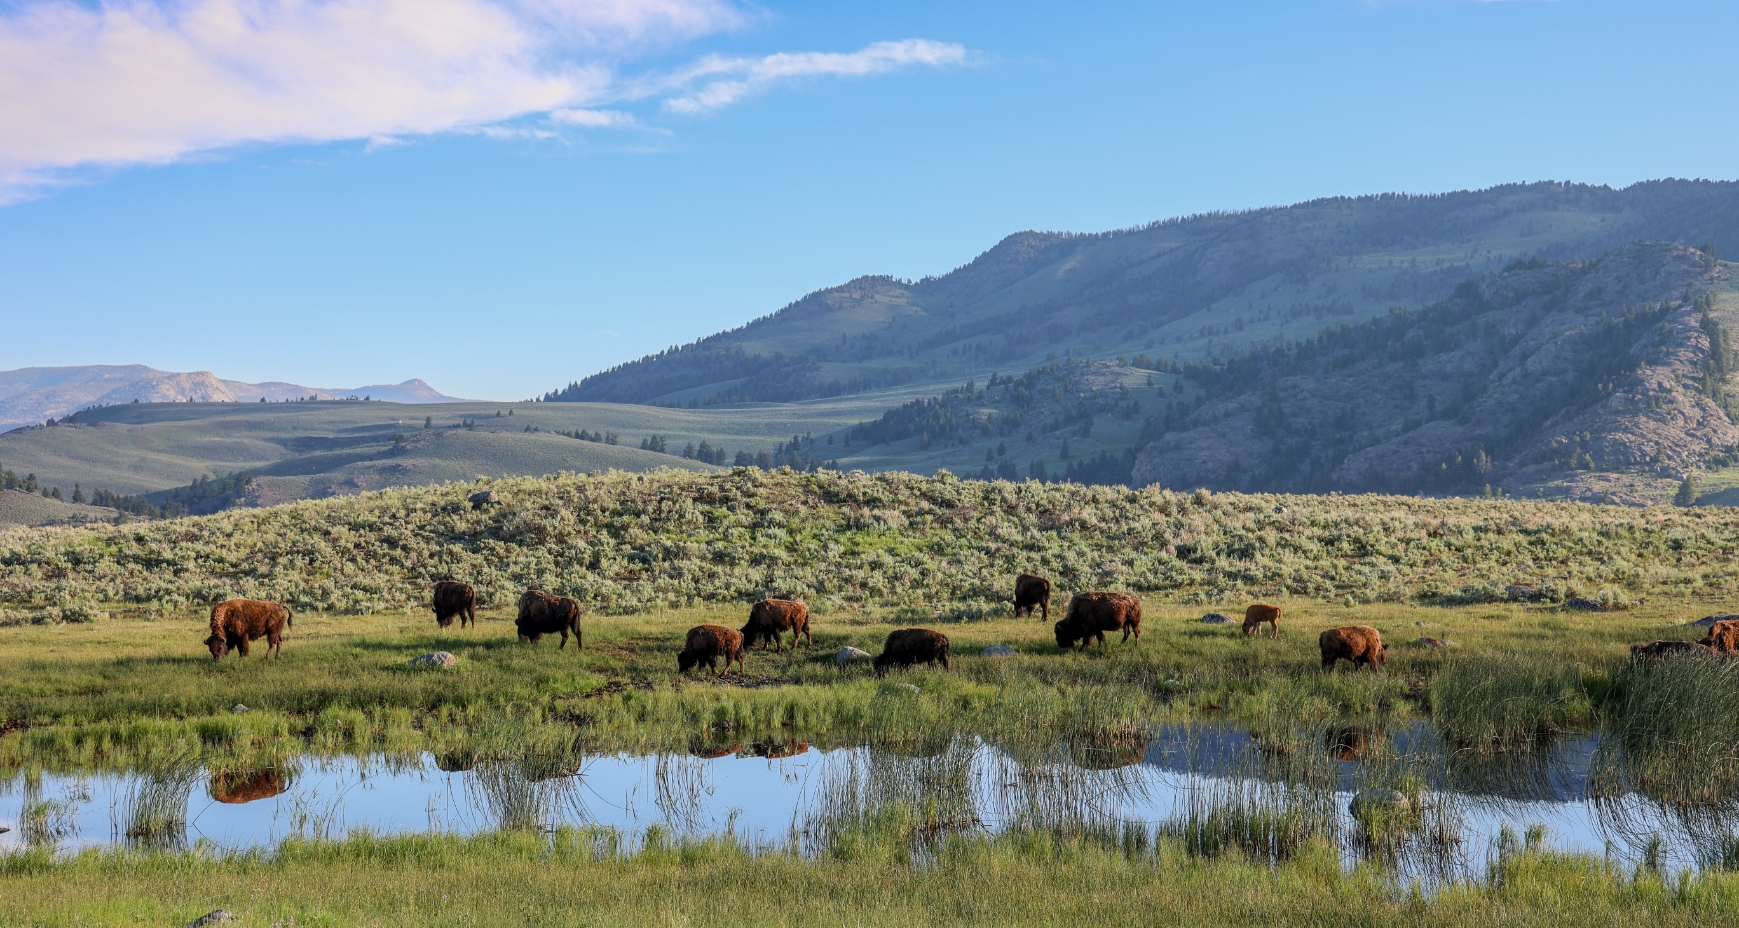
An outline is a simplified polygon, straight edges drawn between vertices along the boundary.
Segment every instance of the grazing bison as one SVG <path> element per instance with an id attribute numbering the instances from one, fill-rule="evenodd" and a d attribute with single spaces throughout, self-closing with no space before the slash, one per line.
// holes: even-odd
<path id="1" fill-rule="evenodd" d="M 1021 616 L 1023 608 L 1028 616 L 1032 614 L 1034 606 L 1038 606 L 1042 611 L 1042 621 L 1048 621 L 1048 608 L 1051 592 L 1051 582 L 1043 577 L 1024 573 L 1017 576 L 1014 598 L 1014 615 Z"/>
<path id="2" fill-rule="evenodd" d="M 434 584 L 432 606 L 439 627 L 448 629 L 452 624 L 454 617 L 458 617 L 462 629 L 469 623 L 475 626 L 475 610 L 476 596 L 474 588 L 469 584 L 455 581 L 443 580 Z"/>
<path id="3" fill-rule="evenodd" d="M 530 590 L 521 595 L 516 625 L 520 642 L 535 643 L 545 634 L 560 633 L 562 650 L 565 646 L 570 631 L 575 638 L 577 649 L 583 649 L 579 604 L 572 599 L 553 596 L 538 590 Z"/>
<path id="4" fill-rule="evenodd" d="M 1718 653 L 1716 649 L 1699 642 L 1658 640 L 1644 644 L 1631 645 L 1631 657 L 1633 661 L 1664 658 L 1677 655 L 1712 656 Z"/>
<path id="5" fill-rule="evenodd" d="M 1708 635 L 1697 643 L 1721 652 L 1732 652 L 1739 651 L 1739 620 L 1721 620 L 1716 622 L 1710 627 Z"/>
<path id="6" fill-rule="evenodd" d="M 782 633 L 788 630 L 792 632 L 792 649 L 796 647 L 799 636 L 804 638 L 807 645 L 811 645 L 808 610 L 804 603 L 781 599 L 768 599 L 754 604 L 747 624 L 741 629 L 745 647 L 752 646 L 759 640 L 772 640 L 776 651 L 783 650 Z"/>
<path id="7" fill-rule="evenodd" d="M 938 663 L 945 669 L 949 668 L 949 640 L 945 635 L 931 630 L 919 628 L 896 629 L 887 636 L 882 653 L 874 659 L 873 666 L 878 672 L 893 666 L 910 666 L 921 663 L 930 664 Z"/>
<path id="8" fill-rule="evenodd" d="M 1346 626 L 1327 630 L 1321 633 L 1319 640 L 1323 670 L 1331 670 L 1340 659 L 1350 660 L 1355 668 L 1366 667 L 1375 672 L 1385 664 L 1387 649 L 1378 630 L 1368 626 Z"/>
<path id="9" fill-rule="evenodd" d="M 1260 627 L 1265 623 L 1269 625 L 1272 637 L 1277 639 L 1278 633 L 1278 625 L 1281 609 L 1276 606 L 1261 604 L 1253 604 L 1247 608 L 1242 626 L 1243 634 L 1247 637 L 1253 634 L 1260 636 Z"/>
<path id="10" fill-rule="evenodd" d="M 730 664 L 734 661 L 738 664 L 740 673 L 745 672 L 743 665 L 744 637 L 740 631 L 717 625 L 704 624 L 692 628 L 688 631 L 684 647 L 678 655 L 679 672 L 686 672 L 698 665 L 704 664 L 708 670 L 713 670 L 718 659 L 723 658 L 723 667 L 718 670 L 719 677 L 728 671 Z"/>
<path id="11" fill-rule="evenodd" d="M 249 642 L 264 637 L 268 639 L 268 656 L 274 652 L 280 657 L 284 630 L 293 624 L 293 614 L 286 606 L 273 602 L 244 599 L 232 599 L 214 606 L 210 618 L 210 635 L 205 641 L 215 661 L 220 660 L 231 649 L 237 650 L 243 658 L 249 657 Z"/>
<path id="12" fill-rule="evenodd" d="M 1070 648 L 1078 642 L 1083 650 L 1091 639 L 1104 646 L 1106 631 L 1123 631 L 1122 643 L 1126 643 L 1132 634 L 1139 643 L 1142 608 L 1139 599 L 1128 594 L 1109 592 L 1080 592 L 1073 596 L 1064 619 L 1055 624 L 1054 631 L 1059 648 Z"/>

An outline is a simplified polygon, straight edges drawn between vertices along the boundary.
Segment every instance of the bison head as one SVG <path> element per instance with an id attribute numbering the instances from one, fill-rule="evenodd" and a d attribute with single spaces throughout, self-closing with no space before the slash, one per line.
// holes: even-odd
<path id="1" fill-rule="evenodd" d="M 1383 667 L 1386 662 L 1386 657 L 1388 648 L 1386 643 L 1379 643 L 1373 655 L 1373 661 L 1377 667 Z"/>
<path id="2" fill-rule="evenodd" d="M 686 672 L 690 670 L 698 664 L 698 656 L 693 652 L 685 648 L 678 653 L 677 657 L 679 668 L 679 672 Z"/>
<path id="3" fill-rule="evenodd" d="M 1073 628 L 1066 620 L 1054 623 L 1054 631 L 1058 647 L 1066 649 L 1072 647 L 1080 636 L 1075 633 Z"/>
<path id="4" fill-rule="evenodd" d="M 220 660 L 227 653 L 228 647 L 228 643 L 227 638 L 213 634 L 209 636 L 204 642 L 210 651 L 214 661 Z"/>

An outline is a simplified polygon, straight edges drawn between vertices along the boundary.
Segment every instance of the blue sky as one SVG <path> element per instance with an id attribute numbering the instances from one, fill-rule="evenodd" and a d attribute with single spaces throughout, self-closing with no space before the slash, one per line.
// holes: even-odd
<path id="1" fill-rule="evenodd" d="M 1739 131 L 1731 110 L 1736 72 L 1707 40 L 1739 28 L 1739 8 L 1719 3 L 1520 2 L 826 3 L 707 0 L 194 0 L 113 4 L 0 0 L 0 348 L 0 367 L 123 362 L 338 388 L 422 377 L 449 394 L 497 399 L 530 397 L 612 364 L 761 316 L 812 290 L 865 274 L 942 274 L 1021 228 L 1099 231 L 1197 211 L 1279 204 L 1332 194 L 1441 191 L 1547 178 L 1619 185 L 1660 176 L 1739 178 Z"/>

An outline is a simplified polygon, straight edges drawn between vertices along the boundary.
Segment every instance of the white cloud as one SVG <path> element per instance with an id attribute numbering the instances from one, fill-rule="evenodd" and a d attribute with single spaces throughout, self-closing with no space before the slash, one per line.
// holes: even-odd
<path id="1" fill-rule="evenodd" d="M 652 85 L 673 88 L 701 85 L 664 101 L 667 108 L 679 113 L 699 113 L 723 107 L 777 83 L 813 76 L 867 76 L 914 65 L 940 66 L 961 64 L 967 60 L 967 51 L 962 45 L 909 38 L 901 41 L 879 42 L 852 53 L 781 53 L 758 58 L 710 56 Z"/>
<path id="2" fill-rule="evenodd" d="M 850 54 L 799 53 L 752 58 L 709 57 L 674 74 L 625 82 L 617 75 L 639 55 L 668 50 L 686 40 L 740 28 L 752 19 L 732 0 L 12 0 L 0 3 L 0 204 L 54 188 L 92 169 L 168 163 L 239 145 L 367 139 L 370 152 L 432 133 L 463 132 L 506 138 L 547 138 L 560 128 L 601 129 L 637 126 L 632 114 L 597 106 L 672 94 L 666 105 L 677 113 L 712 110 L 780 81 L 811 75 L 875 74 L 908 65 L 957 63 L 966 53 L 958 46 L 918 40 L 879 43 Z M 504 121 L 547 112 L 545 128 L 499 127 Z"/>

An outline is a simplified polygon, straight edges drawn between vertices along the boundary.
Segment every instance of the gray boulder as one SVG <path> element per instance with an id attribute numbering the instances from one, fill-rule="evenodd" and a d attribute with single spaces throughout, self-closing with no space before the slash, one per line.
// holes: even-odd
<path id="1" fill-rule="evenodd" d="M 1229 616 L 1217 612 L 1204 615 L 1200 621 L 1209 624 L 1229 624 L 1235 621 Z"/>
<path id="2" fill-rule="evenodd" d="M 873 656 L 866 651 L 850 646 L 845 646 L 836 654 L 835 661 L 837 665 L 842 666 L 854 661 L 870 660 Z"/>
<path id="3" fill-rule="evenodd" d="M 237 714 L 244 713 L 251 711 L 249 707 L 239 703 L 234 705 L 230 711 Z"/>
<path id="4" fill-rule="evenodd" d="M 451 669 L 457 666 L 457 658 L 453 654 L 443 651 L 438 651 L 419 656 L 406 662 L 406 666 L 412 668 L 426 668 Z"/>
<path id="5" fill-rule="evenodd" d="M 885 684 L 879 688 L 878 695 L 916 695 L 922 693 L 919 687 L 910 683 L 896 682 Z"/>
<path id="6" fill-rule="evenodd" d="M 1015 648 L 1005 645 L 994 645 L 983 648 L 980 656 L 989 657 L 1016 656 L 1018 653 Z"/>
<path id="7" fill-rule="evenodd" d="M 206 928 L 210 926 L 234 924 L 236 919 L 229 910 L 219 909 L 211 912 L 188 923 L 188 928 Z"/>
<path id="8" fill-rule="evenodd" d="M 1598 601 L 1582 597 L 1574 597 L 1565 602 L 1565 607 L 1572 609 L 1584 611 L 1603 611 L 1606 607 Z"/>
<path id="9" fill-rule="evenodd" d="M 1430 637 L 1423 637 L 1417 640 L 1417 644 L 1427 647 L 1437 649 L 1446 649 L 1453 646 L 1453 642 L 1448 640 Z"/>
<path id="10" fill-rule="evenodd" d="M 500 504 L 501 500 L 497 494 L 491 490 L 485 490 L 471 494 L 467 499 L 473 509 L 480 509 L 486 506 Z"/>
<path id="11" fill-rule="evenodd" d="M 1704 628 L 1712 627 L 1717 622 L 1731 620 L 1739 620 L 1739 614 L 1719 614 L 1707 616 L 1690 624 Z"/>
<path id="12" fill-rule="evenodd" d="M 1356 819 L 1377 811 L 1400 813 L 1412 812 L 1412 803 L 1406 795 L 1396 790 L 1384 789 L 1368 789 L 1355 794 L 1349 806 L 1349 811 Z"/>

